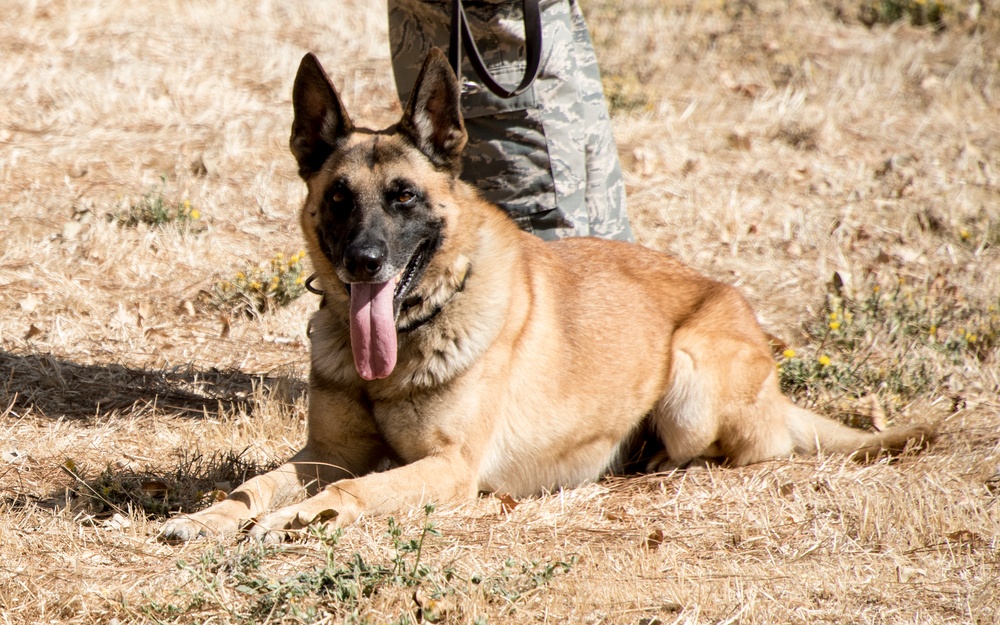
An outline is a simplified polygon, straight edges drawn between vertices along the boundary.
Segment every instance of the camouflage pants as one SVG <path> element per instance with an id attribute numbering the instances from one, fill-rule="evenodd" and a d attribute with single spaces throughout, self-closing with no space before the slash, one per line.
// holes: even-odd
<path id="1" fill-rule="evenodd" d="M 543 35 L 542 63 L 537 79 L 529 90 L 511 99 L 500 99 L 482 85 L 468 61 L 464 59 L 462 107 L 469 138 L 463 161 L 463 179 L 477 186 L 487 199 L 502 207 L 525 229 L 549 240 L 572 236 L 596 236 L 632 241 L 632 234 L 626 213 L 624 185 L 592 43 L 577 0 L 541 0 Z M 434 46 L 448 50 L 451 0 L 388 0 L 389 32 L 394 73 L 401 102 L 406 102 L 428 50 Z M 510 0 L 468 0 L 464 4 L 471 30 L 490 74 L 510 89 L 523 77 L 526 56 L 521 2 Z"/>

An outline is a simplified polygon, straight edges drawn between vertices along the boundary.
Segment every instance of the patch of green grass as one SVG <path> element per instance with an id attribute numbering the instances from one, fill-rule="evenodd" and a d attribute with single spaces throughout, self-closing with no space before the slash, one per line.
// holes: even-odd
<path id="1" fill-rule="evenodd" d="M 916 26 L 925 26 L 930 25 L 939 30 L 945 28 L 944 17 L 956 9 L 946 1 L 936 0 L 866 0 L 860 5 L 858 17 L 860 21 L 869 27 L 878 24 L 890 24 L 898 21 L 905 20 Z"/>
<path id="2" fill-rule="evenodd" d="M 779 365 L 781 387 L 787 394 L 810 403 L 876 394 L 896 406 L 936 390 L 943 382 L 942 371 L 964 363 L 969 359 L 984 362 L 997 361 L 1000 342 L 1000 302 L 985 306 L 970 304 L 960 291 L 940 275 L 933 280 L 916 283 L 903 278 L 882 285 L 873 277 L 860 295 L 848 295 L 833 284 L 822 313 L 806 325 L 808 344 L 799 350 L 787 349 Z"/>
<path id="3" fill-rule="evenodd" d="M 235 313 L 262 313 L 274 307 L 282 307 L 289 304 L 304 293 L 306 276 L 304 270 L 305 251 L 300 251 L 287 258 L 283 253 L 277 253 L 272 259 L 248 267 L 236 273 L 232 278 L 216 282 L 213 288 L 214 299 L 217 306 Z"/>
<path id="4" fill-rule="evenodd" d="M 137 200 L 111 214 L 111 218 L 123 227 L 135 227 L 142 224 L 152 227 L 162 227 L 170 225 L 193 227 L 200 226 L 202 217 L 201 211 L 193 206 L 187 199 L 177 200 L 171 200 L 165 197 L 165 179 L 161 179 L 161 185 L 153 188 L 145 193 Z"/>
<path id="5" fill-rule="evenodd" d="M 477 594 L 498 607 L 500 614 L 510 614 L 524 597 L 551 582 L 556 575 L 570 571 L 576 561 L 575 555 L 558 562 L 520 562 L 509 559 L 493 574 L 464 576 L 453 564 L 432 564 L 426 553 L 431 541 L 441 538 L 431 518 L 435 506 L 426 505 L 423 526 L 418 535 L 407 537 L 395 519 L 389 518 L 386 537 L 392 548 L 381 558 L 367 559 L 357 552 L 349 553 L 339 547 L 343 530 L 332 530 L 323 524 L 309 527 L 307 548 L 315 548 L 319 563 L 309 569 L 283 576 L 269 575 L 267 563 L 291 549 L 302 554 L 303 546 L 268 546 L 249 540 L 230 549 L 216 546 L 205 551 L 197 563 L 178 562 L 178 567 L 187 574 L 188 582 L 174 592 L 180 601 L 173 603 L 152 602 L 139 609 L 144 615 L 159 622 L 185 622 L 222 611 L 235 623 L 298 623 L 329 622 L 367 624 L 375 622 L 369 608 L 380 593 L 403 591 L 414 600 L 395 606 L 393 620 L 377 620 L 400 625 L 422 622 L 464 622 L 465 616 L 478 625 L 486 625 L 487 618 L 484 614 L 462 615 L 460 605 L 469 605 L 468 598 Z"/>
<path id="6" fill-rule="evenodd" d="M 648 94 L 638 78 L 634 74 L 624 75 L 613 75 L 609 74 L 604 77 L 603 86 L 610 113 L 614 115 L 636 111 L 649 110 L 652 105 Z"/>

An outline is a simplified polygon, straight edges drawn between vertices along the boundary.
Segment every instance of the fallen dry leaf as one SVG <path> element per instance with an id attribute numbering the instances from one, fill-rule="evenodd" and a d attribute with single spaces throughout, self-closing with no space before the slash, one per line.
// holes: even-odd
<path id="1" fill-rule="evenodd" d="M 514 510 L 520 503 L 510 495 L 505 493 L 499 496 L 501 510 L 503 513 L 508 514 Z"/>
<path id="2" fill-rule="evenodd" d="M 644 539 L 643 546 L 648 549 L 653 550 L 658 549 L 662 544 L 664 540 L 664 535 L 662 529 L 656 529 Z"/>
<path id="3" fill-rule="evenodd" d="M 980 538 L 979 535 L 966 529 L 964 529 L 946 534 L 946 538 L 951 542 L 970 545 L 979 542 Z"/>

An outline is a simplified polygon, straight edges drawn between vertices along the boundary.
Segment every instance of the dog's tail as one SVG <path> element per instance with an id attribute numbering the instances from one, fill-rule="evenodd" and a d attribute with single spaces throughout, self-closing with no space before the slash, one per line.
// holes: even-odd
<path id="1" fill-rule="evenodd" d="M 847 454 L 862 462 L 869 462 L 883 456 L 899 454 L 905 451 L 916 451 L 925 449 L 936 437 L 936 427 L 930 424 L 922 424 L 892 428 L 882 432 L 872 433 L 852 428 L 802 408 L 792 405 L 788 413 L 787 421 L 797 453 L 809 453 L 818 451 Z"/>

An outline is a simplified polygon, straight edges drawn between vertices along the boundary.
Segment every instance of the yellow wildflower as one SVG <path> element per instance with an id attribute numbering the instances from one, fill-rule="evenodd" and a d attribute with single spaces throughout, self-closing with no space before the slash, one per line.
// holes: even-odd
<path id="1" fill-rule="evenodd" d="M 835 331 L 839 329 L 841 325 L 839 321 L 834 321 L 829 324 L 830 329 Z"/>
<path id="2" fill-rule="evenodd" d="M 838 312 L 836 311 L 832 311 L 834 312 L 829 313 L 829 319 L 832 321 L 836 321 L 838 318 Z"/>
<path id="3" fill-rule="evenodd" d="M 249 285 L 250 289 L 254 290 L 258 290 L 260 289 L 262 285 L 259 281 L 255 280 L 254 280 L 249 283 Z"/>
<path id="4" fill-rule="evenodd" d="M 783 351 L 783 355 L 786 359 L 790 359 L 796 357 L 796 352 L 792 349 L 790 348 Z"/>
<path id="5" fill-rule="evenodd" d="M 832 362 L 829 356 L 825 355 L 821 355 L 818 359 L 819 364 L 824 367 L 829 366 Z"/>
<path id="6" fill-rule="evenodd" d="M 964 240 L 967 240 L 971 237 L 971 233 L 966 228 L 962 228 L 959 233 L 960 237 Z"/>
<path id="7" fill-rule="evenodd" d="M 198 209 L 194 209 L 190 211 L 189 215 L 192 220 L 196 220 L 200 219 L 200 212 Z"/>

